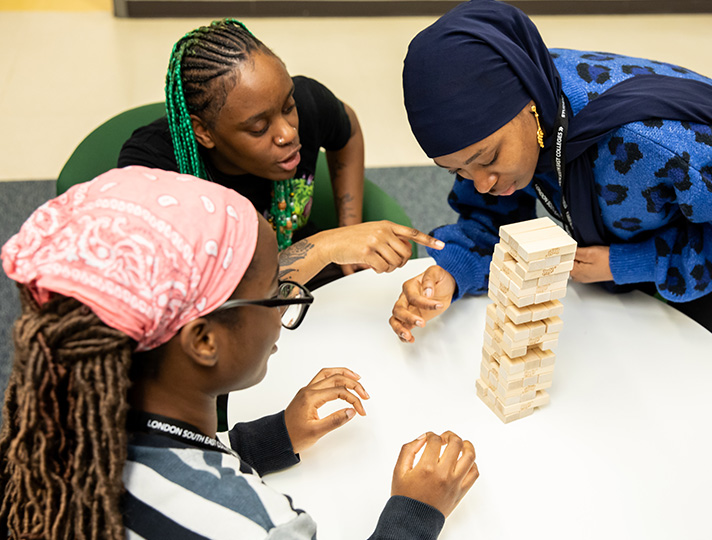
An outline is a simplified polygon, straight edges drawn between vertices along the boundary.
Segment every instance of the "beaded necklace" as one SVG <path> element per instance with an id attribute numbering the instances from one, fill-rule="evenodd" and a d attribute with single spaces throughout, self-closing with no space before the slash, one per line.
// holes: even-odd
<path id="1" fill-rule="evenodd" d="M 270 222 L 276 232 L 279 250 L 282 250 L 291 245 L 293 231 L 296 229 L 298 216 L 295 212 L 294 196 L 295 196 L 292 185 L 292 179 L 278 181 L 274 181 L 273 186 L 270 211 Z"/>

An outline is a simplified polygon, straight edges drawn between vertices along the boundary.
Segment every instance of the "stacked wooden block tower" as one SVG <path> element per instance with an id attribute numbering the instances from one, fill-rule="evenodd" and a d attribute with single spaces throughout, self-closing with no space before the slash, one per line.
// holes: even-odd
<path id="1" fill-rule="evenodd" d="M 488 296 L 494 301 L 487 308 L 482 360 L 480 377 L 477 381 L 477 394 L 495 413 L 505 423 L 530 415 L 535 408 L 549 403 L 549 396 L 545 389 L 551 386 L 555 360 L 552 350 L 556 347 L 562 324 L 560 317 L 563 307 L 559 299 L 565 296 L 569 273 L 573 266 L 576 242 L 549 218 L 545 217 L 500 227 L 500 243 L 495 245 L 490 271 Z"/>

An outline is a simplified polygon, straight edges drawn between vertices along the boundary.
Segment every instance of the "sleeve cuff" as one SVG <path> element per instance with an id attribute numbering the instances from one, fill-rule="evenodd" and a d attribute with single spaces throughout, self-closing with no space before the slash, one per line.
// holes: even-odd
<path id="1" fill-rule="evenodd" d="M 426 248 L 428 255 L 432 257 L 437 264 L 449 272 L 455 280 L 457 286 L 452 298 L 453 303 L 465 294 L 482 294 L 486 293 L 487 282 L 485 278 L 489 273 L 489 263 L 492 257 L 475 257 L 471 252 L 456 245 L 447 245 L 443 250 L 438 250 Z"/>
<path id="2" fill-rule="evenodd" d="M 656 256 L 654 238 L 644 242 L 628 244 L 611 244 L 609 252 L 609 265 L 615 284 L 623 284 L 649 282 L 655 281 Z"/>
<path id="3" fill-rule="evenodd" d="M 392 496 L 388 501 L 381 514 L 376 529 L 369 540 L 433 540 L 437 538 L 441 531 L 445 521 L 444 515 L 434 507 L 408 497 L 400 496 Z"/>
<path id="4" fill-rule="evenodd" d="M 231 446 L 237 453 L 261 475 L 281 470 L 299 463 L 300 459 L 298 455 L 294 453 L 291 441 L 285 424 L 284 411 L 276 414 L 264 417 L 254 421 L 236 424 L 229 432 L 229 438 Z"/>

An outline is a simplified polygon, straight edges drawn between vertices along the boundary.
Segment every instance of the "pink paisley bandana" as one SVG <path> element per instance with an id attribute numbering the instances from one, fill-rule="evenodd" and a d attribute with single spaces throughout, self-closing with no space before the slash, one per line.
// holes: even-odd
<path id="1" fill-rule="evenodd" d="M 250 263 L 256 247 L 258 224 L 257 213 L 249 201 L 230 189 L 187 175 L 134 166 L 108 172 L 87 183 L 79 184 L 37 209 L 2 249 L 3 269 L 10 278 L 29 286 L 40 305 L 54 292 L 75 298 L 89 307 L 109 326 L 121 330 L 139 343 L 138 350 L 152 349 L 168 341 L 188 322 L 212 311 L 232 295 Z"/>

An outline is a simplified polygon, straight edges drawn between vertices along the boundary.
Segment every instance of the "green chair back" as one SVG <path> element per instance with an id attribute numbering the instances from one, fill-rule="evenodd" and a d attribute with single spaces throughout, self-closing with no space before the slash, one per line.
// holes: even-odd
<path id="1" fill-rule="evenodd" d="M 88 181 L 116 166 L 120 150 L 124 143 L 138 127 L 148 124 L 166 114 L 164 102 L 158 102 L 127 110 L 108 120 L 93 131 L 82 141 L 72 154 L 58 176 L 57 185 L 57 195 L 61 194 L 75 184 Z M 321 230 L 338 227 L 338 223 L 332 188 L 325 155 L 323 151 L 319 154 L 315 175 L 315 185 L 314 198 L 310 220 Z M 363 221 L 389 220 L 393 222 L 412 227 L 412 222 L 399 204 L 382 189 L 366 178 L 364 184 Z M 414 257 L 417 252 L 414 245 Z"/>
<path id="2" fill-rule="evenodd" d="M 116 167 L 121 148 L 125 142 L 137 128 L 152 122 L 165 114 L 165 106 L 163 101 L 142 106 L 125 111 L 110 119 L 95 129 L 79 144 L 66 163 L 59 174 L 56 187 L 58 195 L 64 192 L 72 186 L 76 184 L 88 181 L 109 170 Z"/>

